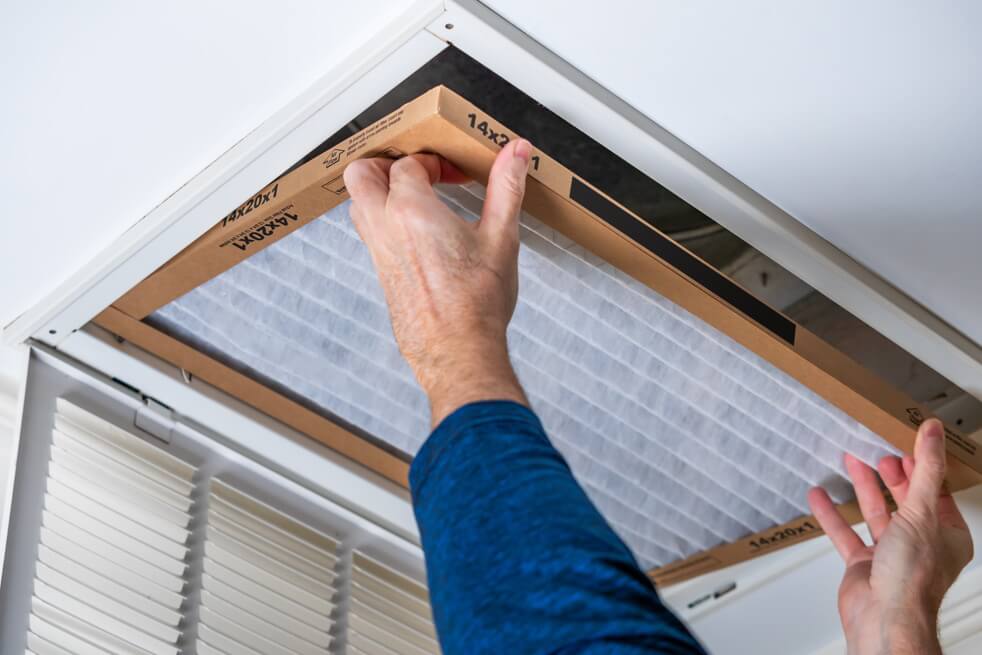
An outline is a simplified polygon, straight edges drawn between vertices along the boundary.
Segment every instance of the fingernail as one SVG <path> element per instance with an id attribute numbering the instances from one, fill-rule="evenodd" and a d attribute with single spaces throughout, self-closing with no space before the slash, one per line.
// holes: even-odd
<path id="1" fill-rule="evenodd" d="M 522 160 L 527 164 L 529 162 L 531 155 L 531 146 L 530 142 L 524 139 L 519 139 L 514 149 L 514 156 Z"/>
<path id="2" fill-rule="evenodd" d="M 924 423 L 924 435 L 929 438 L 937 439 L 942 437 L 944 433 L 941 421 L 934 419 L 930 419 Z"/>

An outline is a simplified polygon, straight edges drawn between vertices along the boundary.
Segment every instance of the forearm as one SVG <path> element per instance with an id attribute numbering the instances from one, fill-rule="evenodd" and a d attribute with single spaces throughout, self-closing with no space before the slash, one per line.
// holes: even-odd
<path id="1" fill-rule="evenodd" d="M 416 368 L 420 384 L 425 391 L 430 402 L 432 428 L 436 427 L 455 410 L 468 404 L 489 399 L 509 401 L 528 406 L 528 400 L 511 366 L 505 339 L 484 339 L 469 335 L 454 345 L 444 343 L 444 348 L 427 356 L 439 358 L 446 357 L 448 361 L 427 361 L 426 365 Z"/>
<path id="2" fill-rule="evenodd" d="M 913 632 L 909 630 L 896 631 L 886 639 L 886 647 L 880 650 L 876 655 L 942 655 L 942 650 L 936 631 L 926 632 Z"/>
<path id="3" fill-rule="evenodd" d="M 904 610 L 884 613 L 881 622 L 877 625 L 862 625 L 848 631 L 846 635 L 849 655 L 943 655 L 938 636 L 936 612 L 913 610 Z"/>
<path id="4" fill-rule="evenodd" d="M 565 462 L 550 444 L 533 412 L 512 402 L 482 402 L 459 409 L 440 425 L 417 456 L 411 472 L 414 503 L 426 558 L 434 617 L 445 653 L 555 652 L 560 653 L 702 653 L 702 649 L 658 598 L 657 593 L 622 541 L 617 538 L 574 480 Z"/>

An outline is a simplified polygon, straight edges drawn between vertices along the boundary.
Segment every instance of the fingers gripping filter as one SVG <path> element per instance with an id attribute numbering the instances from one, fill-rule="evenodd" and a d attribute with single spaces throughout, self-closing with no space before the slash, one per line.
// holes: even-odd
<path id="1" fill-rule="evenodd" d="M 810 485 L 823 484 L 838 503 L 852 499 L 841 461 L 847 450 L 870 464 L 895 449 L 862 425 L 759 356 L 532 217 L 522 215 L 519 302 L 508 335 L 513 364 L 551 438 L 597 506 L 645 567 L 662 565 L 807 514 L 806 493 Z M 175 337 L 412 457 L 429 432 L 428 406 L 392 336 L 385 303 L 367 251 L 351 223 L 347 202 L 156 311 L 149 321 Z M 474 196 L 484 189 L 471 186 L 470 192 L 445 190 L 452 205 L 465 219 L 474 220 Z"/>

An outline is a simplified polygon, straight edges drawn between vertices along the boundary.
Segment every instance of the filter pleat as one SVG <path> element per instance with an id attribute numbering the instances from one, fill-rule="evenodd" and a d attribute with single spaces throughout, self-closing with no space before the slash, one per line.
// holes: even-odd
<path id="1" fill-rule="evenodd" d="M 665 363 L 663 357 L 671 348 L 668 343 L 656 344 L 660 346 L 658 359 L 625 338 L 611 339 L 609 330 L 600 327 L 594 315 L 569 302 L 558 303 L 555 295 L 561 275 L 551 275 L 549 291 L 531 274 L 527 279 L 526 308 L 530 313 L 529 321 L 548 327 L 548 332 L 567 349 L 579 352 L 578 360 L 603 361 L 607 365 L 593 368 L 592 372 L 613 391 L 628 390 L 630 401 L 643 403 L 645 399 L 654 396 L 672 397 L 671 402 L 678 403 L 684 398 L 699 398 L 703 401 L 694 408 L 734 438 L 744 439 L 758 437 L 753 445 L 769 456 L 771 463 L 787 469 L 790 476 L 803 477 L 790 463 L 815 446 L 814 432 L 806 428 L 798 435 L 807 442 L 791 441 L 753 416 L 766 414 L 770 407 L 757 407 L 751 402 L 753 394 L 725 393 L 731 388 L 727 385 L 707 384 L 718 372 L 708 366 L 695 367 L 691 360 L 684 363 L 689 372 Z M 551 295 L 557 307 L 537 306 L 535 299 L 536 294 Z M 590 296 L 585 289 L 580 288 L 567 292 L 582 301 Z M 820 467 L 816 480 L 835 474 L 831 468 Z M 567 326 L 576 326 L 578 333 L 573 333 Z M 701 373 L 702 383 L 694 377 Z M 776 416 L 785 417 L 783 413 L 777 411 Z M 616 347 L 619 352 L 611 352 Z"/>
<path id="2" fill-rule="evenodd" d="M 228 351 L 237 356 L 236 361 L 247 362 L 250 368 L 274 379 L 302 397 L 319 399 L 321 406 L 330 407 L 331 412 L 358 426 L 373 426 L 402 435 L 394 426 L 344 399 L 348 392 L 338 394 L 324 388 L 318 381 L 322 380 L 323 370 L 317 378 L 304 377 L 301 369 L 285 366 L 282 362 L 291 361 L 290 352 L 282 350 L 272 351 L 266 356 L 257 355 L 237 346 L 231 346 Z M 242 319 L 235 314 L 225 314 L 224 310 L 216 306 L 214 311 L 224 317 L 213 325 L 195 316 L 188 307 L 167 306 L 160 314 L 169 318 L 173 325 L 196 330 L 198 334 L 209 335 L 219 344 L 233 324 L 241 324 Z M 198 305 L 211 302 L 195 291 L 195 300 Z M 271 333 L 259 335 L 263 339 L 277 339 L 278 335 Z M 303 359 L 295 354 L 292 359 Z"/>
<path id="3" fill-rule="evenodd" d="M 781 520 L 787 520 L 787 518 L 794 514 L 795 510 L 791 509 L 785 512 L 785 514 L 781 516 Z M 680 552 L 679 547 L 675 547 L 666 552 L 672 553 L 676 553 Z M 731 529 L 727 534 L 728 538 L 734 538 L 734 533 Z M 716 510 L 715 508 L 711 507 L 706 508 L 711 512 Z M 378 305 L 384 313 L 384 307 L 379 302 Z M 685 494 L 689 497 L 699 497 L 692 494 Z M 688 479 L 688 476 L 681 476 L 681 479 Z M 709 543 L 708 541 L 704 540 L 699 543 Z M 716 524 L 716 522 L 712 520 L 711 524 Z M 601 411 L 598 415 L 603 415 Z M 369 279 L 366 275 L 365 280 Z M 671 532 L 671 527 L 668 531 Z M 630 457 L 628 461 L 630 461 Z M 696 516 L 698 516 L 697 512 Z"/>
<path id="4" fill-rule="evenodd" d="M 578 371 L 559 377 L 536 365 L 538 361 L 556 357 L 549 341 L 538 340 L 530 347 L 531 355 L 527 357 L 517 357 L 516 365 L 532 375 L 547 375 L 563 388 L 561 394 L 578 393 L 576 389 L 569 386 L 569 381 L 583 379 L 584 374 Z M 603 390 L 594 389 L 580 396 L 579 402 L 588 402 L 592 405 L 591 412 L 592 418 L 601 420 L 608 417 L 610 413 L 590 402 L 590 398 L 602 397 Z M 800 513 L 801 505 L 795 507 L 782 502 L 779 495 L 775 501 L 783 505 L 782 510 L 773 517 L 775 522 L 784 522 Z M 332 244 L 344 239 L 355 241 L 358 235 L 348 232 L 341 234 L 331 234 L 332 239 L 324 242 Z M 520 328 L 519 316 L 511 328 L 511 334 L 533 339 L 528 332 Z M 757 484 L 749 481 L 758 478 L 759 468 L 746 472 L 747 479 L 741 481 L 740 487 Z M 366 285 L 374 284 L 374 275 L 370 269 L 362 272 L 361 284 Z M 526 344 L 525 340 L 517 341 L 513 337 L 510 341 L 513 350 Z M 727 458 L 720 460 L 724 466 L 739 464 L 739 460 Z M 552 438 L 562 441 L 565 432 L 553 431 Z M 788 495 L 791 491 L 787 489 L 771 489 L 779 494 Z M 656 432 L 661 430 L 651 428 L 650 419 L 647 419 L 648 431 Z M 718 457 L 714 451 L 706 451 L 705 456 Z M 622 460 L 626 462 L 636 461 L 637 458 L 629 457 Z M 380 297 L 376 301 L 384 312 L 384 307 Z M 694 462 L 703 462 L 705 457 L 693 458 Z M 663 485 L 671 484 L 673 478 L 667 478 Z M 610 434 L 619 434 L 623 429 L 610 431 Z M 683 475 L 677 479 L 687 480 L 691 476 Z M 519 311 L 524 307 L 524 300 L 520 300 Z M 807 487 L 807 485 L 799 485 L 797 492 Z M 566 359 L 560 352 L 558 362 Z M 537 385 L 532 387 L 538 391 L 541 388 Z M 590 373 L 586 372 L 586 379 L 590 379 Z M 550 339 L 553 333 L 549 330 Z"/>
<path id="5" fill-rule="evenodd" d="M 838 502 L 852 499 L 841 460 L 847 450 L 869 463 L 894 450 L 866 428 L 757 355 L 530 216 L 521 217 L 520 297 L 508 335 L 513 364 L 548 432 L 589 496 L 646 567 L 658 565 L 787 521 L 807 512 L 806 491 L 816 483 L 827 487 Z M 385 303 L 369 257 L 353 226 L 346 203 L 159 310 L 149 319 L 176 337 L 277 385 L 412 456 L 428 432 L 428 405 L 392 339 Z M 367 652 L 403 647 L 354 622 L 351 627 L 365 642 L 351 646 Z M 265 555 L 273 555 L 267 543 L 216 528 Z M 421 648 L 410 640 L 406 648 Z"/>
<path id="6" fill-rule="evenodd" d="M 547 284 L 576 300 L 591 311 L 587 314 L 604 320 L 626 339 L 605 341 L 612 347 L 631 343 L 647 351 L 647 355 L 673 365 L 677 371 L 712 393 L 723 393 L 752 418 L 773 410 L 779 419 L 795 424 L 795 429 L 802 428 L 801 436 L 808 439 L 814 452 L 816 446 L 837 445 L 828 435 L 837 430 L 852 429 L 863 441 L 870 433 L 854 424 L 849 425 L 842 421 L 834 422 L 832 414 L 817 406 L 822 411 L 793 413 L 787 412 L 786 403 L 815 397 L 810 393 L 792 398 L 787 387 L 781 387 L 780 397 L 774 400 L 756 391 L 756 387 L 741 384 L 739 378 L 733 377 L 736 371 L 745 378 L 751 365 L 747 360 L 726 366 L 712 366 L 715 362 L 706 358 L 704 349 L 688 350 L 673 338 L 676 333 L 692 331 L 693 316 L 686 315 L 688 322 L 681 321 L 675 312 L 664 313 L 668 320 L 648 322 L 634 322 L 627 320 L 610 321 L 611 316 L 624 316 L 629 313 L 624 305 L 618 305 L 616 300 L 620 294 L 612 293 L 607 297 L 599 295 L 593 286 L 583 283 L 582 277 L 570 276 L 548 256 L 543 256 L 540 250 L 558 250 L 559 246 L 537 232 L 534 219 L 523 225 L 523 236 L 526 242 L 536 242 L 541 247 L 527 249 L 528 259 L 534 262 L 528 266 L 531 278 L 540 278 Z M 572 256 L 569 265 L 585 277 L 589 264 Z M 590 280 L 601 275 L 614 282 L 618 280 L 606 269 L 592 269 L 598 271 Z M 710 386 L 704 382 L 723 375 L 723 384 Z M 629 331 L 620 326 L 632 327 L 641 334 L 633 340 Z M 834 459 L 824 462 L 835 470 L 840 462 Z M 634 304 L 641 305 L 651 302 L 639 297 Z M 771 393 L 777 391 L 774 385 L 767 385 L 766 390 Z M 609 291 L 613 285 L 608 283 L 602 287 Z M 816 456 L 823 457 L 826 451 L 819 451 Z M 759 403 L 767 404 L 766 408 L 758 407 Z M 580 284 L 568 284 L 575 279 Z M 631 362 L 633 353 L 626 358 Z"/>
<path id="7" fill-rule="evenodd" d="M 401 403 L 400 411 L 392 412 L 393 404 L 400 407 L 387 392 L 393 385 L 388 383 L 389 376 L 383 373 L 378 375 L 380 387 L 376 389 L 365 382 L 366 377 L 358 374 L 358 370 L 350 366 L 350 353 L 340 346 L 327 335 L 313 335 L 317 339 L 316 347 L 304 347 L 293 341 L 283 341 L 278 352 L 293 353 L 280 361 L 296 361 L 301 367 L 294 370 L 294 376 L 311 381 L 311 386 L 322 390 L 323 384 L 318 382 L 328 375 L 333 376 L 332 392 L 350 405 L 360 407 L 365 414 L 378 417 L 377 421 L 392 431 L 406 432 L 425 419 L 418 407 L 412 409 Z M 222 310 L 223 321 L 214 327 L 220 329 L 230 327 L 228 321 L 244 321 L 250 314 L 249 309 L 236 305 L 235 300 L 252 301 L 250 297 L 236 290 L 225 293 L 226 303 L 218 304 L 224 291 L 219 284 L 214 287 L 201 287 L 196 294 L 202 312 L 210 317 L 218 315 L 218 307 Z M 277 324 L 284 325 L 294 322 L 292 318 L 282 313 L 277 306 L 253 302 L 277 317 Z M 258 324 L 256 333 L 267 339 L 283 339 L 282 332 L 267 330 Z M 292 331 L 293 324 L 286 328 Z"/>
<path id="8" fill-rule="evenodd" d="M 315 270 L 308 268 L 305 262 L 295 258 L 296 256 L 290 254 L 292 248 L 288 246 L 283 248 L 283 256 L 267 259 L 277 279 L 281 280 L 285 283 L 300 283 L 305 279 L 311 279 L 318 274 Z M 717 543 L 721 540 L 730 540 L 751 531 L 750 526 L 744 525 L 735 525 L 724 517 L 718 516 L 709 516 L 703 524 L 704 528 L 711 531 L 719 530 L 715 540 L 696 539 L 698 544 Z M 335 256 L 328 260 L 335 264 L 330 272 L 340 276 L 343 272 L 355 285 L 360 284 L 364 286 L 372 283 L 373 272 L 346 270 L 349 265 L 341 263 L 339 257 Z M 783 512 L 772 518 L 776 522 L 782 522 L 794 516 L 801 507 L 786 506 Z M 329 292 L 315 298 L 304 297 L 313 304 L 324 304 L 337 299 Z M 310 325 L 322 325 L 323 321 L 317 320 L 321 313 L 314 316 L 302 316 L 297 319 Z M 380 303 L 375 301 L 370 304 L 376 309 L 376 316 L 385 316 L 385 307 Z M 348 234 L 337 234 L 327 243 L 336 244 L 350 238 Z M 282 312 L 295 311 L 299 303 L 295 302 L 284 302 Z M 702 500 L 700 493 L 694 495 L 691 491 L 687 493 L 674 494 L 683 498 Z M 328 317 L 334 312 L 342 312 L 346 309 L 342 305 L 327 308 L 325 313 Z M 664 521 L 661 525 L 672 525 L 674 520 L 686 520 L 680 513 L 674 512 L 673 521 Z M 390 359 L 399 352 L 393 345 L 387 349 L 386 359 Z M 258 268 L 247 260 L 241 266 L 251 269 Z M 710 505 L 704 509 L 710 513 L 717 512 L 716 506 Z M 757 512 L 752 506 L 743 507 L 743 512 Z M 320 254 L 337 255 L 326 250 L 317 250 Z M 328 337 L 324 334 L 318 333 L 317 341 Z M 624 461 L 639 461 L 629 455 Z M 678 479 L 686 480 L 692 476 L 682 475 Z M 553 436 L 562 435 L 564 431 L 556 431 Z M 312 252 L 317 249 L 305 242 Z M 290 245 L 301 240 L 290 239 Z M 700 518 L 701 513 L 697 512 L 692 515 Z M 676 547 L 670 552 L 680 552 Z M 601 416 L 604 412 L 598 411 L 596 415 Z M 356 275 L 361 275 L 360 279 L 354 280 Z M 600 487 L 594 487 L 599 493 Z M 569 393 L 568 389 L 562 393 Z M 363 305 L 369 304 L 363 301 Z M 379 336 L 385 336 L 375 332 Z"/>

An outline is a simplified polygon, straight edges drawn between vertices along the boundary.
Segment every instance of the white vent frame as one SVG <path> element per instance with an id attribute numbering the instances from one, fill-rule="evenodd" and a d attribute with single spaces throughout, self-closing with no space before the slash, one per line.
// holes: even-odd
<path id="1" fill-rule="evenodd" d="M 170 608 L 171 597 L 182 596 L 181 652 L 194 653 L 205 613 L 229 619 L 203 600 L 209 552 L 214 482 L 219 479 L 234 490 L 219 493 L 227 506 L 229 498 L 255 498 L 245 512 L 236 514 L 256 524 L 256 516 L 270 525 L 308 525 L 306 535 L 321 533 L 323 542 L 336 541 L 331 577 L 330 601 L 320 593 L 326 585 L 294 571 L 292 585 L 300 584 L 308 591 L 308 619 L 329 607 L 334 620 L 349 622 L 351 564 L 354 552 L 362 553 L 422 589 L 426 582 L 423 558 L 414 529 L 396 509 L 411 512 L 407 495 L 388 508 L 387 516 L 368 515 L 350 493 L 344 494 L 347 506 L 331 501 L 318 487 L 330 486 L 332 469 L 328 450 L 295 433 L 270 425 L 258 414 L 243 411 L 227 424 L 222 422 L 223 412 L 207 412 L 212 406 L 206 386 L 182 382 L 174 385 L 181 393 L 170 395 L 164 382 L 171 370 L 147 367 L 126 355 L 120 358 L 128 378 L 146 385 L 140 393 L 114 376 L 101 374 L 50 348 L 34 347 L 30 353 L 22 405 L 24 426 L 14 443 L 19 448 L 17 476 L 6 500 L 13 509 L 5 526 L 1 551 L 17 558 L 2 569 L 4 583 L 0 589 L 0 623 L 8 646 L 28 637 L 28 622 L 33 593 L 49 594 L 44 585 L 57 582 L 68 608 L 88 610 L 76 601 L 94 580 L 114 567 L 84 568 L 63 558 L 58 563 L 45 553 L 41 589 L 35 577 L 43 517 L 52 510 L 37 491 L 47 486 L 46 470 L 52 460 L 54 407 L 61 397 L 129 433 L 128 442 L 145 451 L 144 442 L 195 467 L 190 483 L 188 558 L 172 562 L 181 565 L 183 585 L 176 591 L 168 586 L 165 601 Z M 166 432 L 142 430 L 136 424 L 150 390 L 159 390 L 180 409 L 170 415 L 171 429 Z M 223 566 L 255 566 L 257 551 L 247 551 L 240 542 L 227 541 L 220 546 L 236 553 L 237 561 L 213 548 L 210 556 L 224 556 Z M 150 615 L 134 609 L 135 627 L 150 625 L 150 630 L 170 630 L 162 623 L 148 622 Z M 268 589 L 286 590 L 286 582 L 272 577 L 256 582 Z M 77 551 L 69 536 L 48 549 Z M 299 475 L 292 458 L 308 460 L 313 465 Z M 56 563 L 56 571 L 70 571 L 70 579 L 48 580 Z M 335 638 L 348 632 L 342 624 L 331 629 Z M 322 652 L 342 652 L 343 641 Z M 130 456 L 127 463 L 146 467 Z M 164 556 L 159 542 L 153 554 Z M 309 646 L 294 652 L 314 652 Z M 110 583 L 102 576 L 99 588 Z M 402 534 L 383 526 L 383 522 L 399 530 Z M 260 443 L 261 453 L 249 447 Z M 373 493 L 366 485 L 357 489 Z"/>

